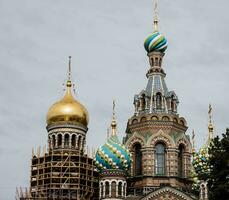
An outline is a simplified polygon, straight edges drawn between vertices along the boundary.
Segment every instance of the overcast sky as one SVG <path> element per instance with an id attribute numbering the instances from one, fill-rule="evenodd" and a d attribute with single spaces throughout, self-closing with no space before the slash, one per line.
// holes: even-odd
<path id="1" fill-rule="evenodd" d="M 45 145 L 47 140 L 46 123 L 46 114 L 49 107 L 63 95 L 63 88 L 62 84 L 65 80 L 68 60 L 68 55 L 72 56 L 73 79 L 76 84 L 77 97 L 88 110 L 90 114 L 89 130 L 87 136 L 87 144 L 91 147 L 97 147 L 105 142 L 106 130 L 110 123 L 112 111 L 112 98 L 116 99 L 117 115 L 120 139 L 124 134 L 127 120 L 135 111 L 132 104 L 134 95 L 146 87 L 147 80 L 145 75 L 149 67 L 147 55 L 143 47 L 144 38 L 152 31 L 152 9 L 152 0 L 26 0 L 0 0 L 0 127 L 0 200 L 13 200 L 16 186 L 29 187 L 31 148 Z M 159 0 L 159 30 L 168 38 L 169 46 L 165 55 L 163 68 L 167 74 L 166 81 L 168 88 L 176 91 L 180 101 L 179 108 L 179 114 L 186 118 L 189 127 L 187 134 L 191 133 L 195 129 L 198 148 L 205 142 L 207 136 L 208 108 L 210 102 L 213 107 L 213 118 L 217 134 L 221 134 L 229 124 L 228 112 L 229 92 L 228 80 L 229 70 L 229 29 L 228 0 Z"/>

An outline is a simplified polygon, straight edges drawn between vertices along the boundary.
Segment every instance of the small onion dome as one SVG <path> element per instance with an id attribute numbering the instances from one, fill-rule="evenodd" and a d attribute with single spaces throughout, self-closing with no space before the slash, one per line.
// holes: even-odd
<path id="1" fill-rule="evenodd" d="M 144 44 L 145 50 L 149 53 L 154 51 L 158 51 L 164 53 L 167 48 L 167 43 L 168 45 L 166 38 L 161 34 L 157 31 L 154 32 L 146 38 Z"/>
<path id="2" fill-rule="evenodd" d="M 201 148 L 198 152 L 194 152 L 193 156 L 193 160 L 192 163 L 196 173 L 199 175 L 201 175 L 208 174 L 210 170 L 209 161 L 208 147 L 204 147 L 206 148 Z"/>
<path id="3" fill-rule="evenodd" d="M 117 136 L 118 135 L 113 135 L 107 140 L 106 144 L 105 144 L 98 149 L 95 156 L 95 161 L 97 168 L 101 171 L 105 169 L 119 169 L 124 171 L 128 171 L 130 169 L 131 161 L 131 157 L 129 152 L 128 149 L 126 149 L 124 145 L 121 144 Z"/>
<path id="4" fill-rule="evenodd" d="M 69 122 L 73 123 L 82 124 L 85 126 L 89 125 L 88 124 L 89 118 L 88 112 L 84 106 L 74 98 L 71 91 L 72 89 L 72 85 L 70 80 L 68 80 L 66 86 L 67 86 L 65 96 L 59 101 L 53 104 L 49 109 L 47 115 L 47 125 L 56 124 L 62 122 Z"/>

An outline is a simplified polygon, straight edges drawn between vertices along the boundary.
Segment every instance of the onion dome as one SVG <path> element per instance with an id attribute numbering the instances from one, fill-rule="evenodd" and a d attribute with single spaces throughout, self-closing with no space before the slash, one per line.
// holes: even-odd
<path id="1" fill-rule="evenodd" d="M 72 93 L 72 87 L 71 76 L 71 72 L 70 59 L 69 61 L 69 76 L 66 85 L 66 92 L 63 98 L 59 101 L 53 104 L 49 109 L 47 115 L 47 125 L 55 124 L 65 122 L 67 122 L 79 124 L 86 126 L 88 125 L 89 117 L 88 112 L 84 106 L 78 101 L 75 99 Z"/>
<path id="2" fill-rule="evenodd" d="M 196 173 L 200 176 L 205 175 L 209 173 L 211 169 L 210 170 L 209 159 L 209 149 L 213 138 L 213 134 L 214 128 L 212 121 L 212 108 L 210 104 L 209 106 L 209 110 L 208 112 L 209 116 L 208 133 L 208 138 L 206 143 L 198 152 L 194 152 L 193 155 L 193 161 L 192 163 Z"/>
<path id="3" fill-rule="evenodd" d="M 157 1 L 155 1 L 154 4 L 154 19 L 153 23 L 154 27 L 154 32 L 148 36 L 145 40 L 144 45 L 145 49 L 148 53 L 155 52 L 160 52 L 164 53 L 167 48 L 167 44 L 168 44 L 166 39 L 160 32 L 159 34 L 158 27 L 158 16 L 157 5 Z"/>
<path id="4" fill-rule="evenodd" d="M 167 44 L 168 44 L 166 39 L 162 34 L 157 31 L 155 31 L 146 38 L 144 44 L 145 49 L 148 53 L 153 52 L 155 51 L 164 53 L 167 48 Z"/>
<path id="5" fill-rule="evenodd" d="M 209 163 L 209 159 L 208 148 L 206 147 L 207 148 L 203 148 L 198 151 L 199 152 L 194 152 L 193 157 L 193 161 L 192 163 L 196 173 L 198 174 L 198 176 L 204 175 L 209 173 L 210 171 Z"/>
<path id="6" fill-rule="evenodd" d="M 117 136 L 116 132 L 116 128 L 117 124 L 116 121 L 114 117 L 114 111 L 113 113 L 113 119 L 111 125 L 112 131 L 112 135 L 108 139 L 106 143 L 97 150 L 95 157 L 96 164 L 97 168 L 101 171 L 106 169 L 110 170 L 119 169 L 124 171 L 128 171 L 130 169 L 131 163 L 131 156 L 129 150 L 123 145 L 122 145 Z"/>
<path id="7" fill-rule="evenodd" d="M 130 154 L 128 150 L 120 142 L 117 136 L 116 135 L 112 135 L 103 146 L 102 146 L 97 150 L 95 158 L 96 160 L 96 165 L 99 170 L 110 169 L 120 169 L 126 171 L 128 171 L 130 167 L 131 161 Z"/>

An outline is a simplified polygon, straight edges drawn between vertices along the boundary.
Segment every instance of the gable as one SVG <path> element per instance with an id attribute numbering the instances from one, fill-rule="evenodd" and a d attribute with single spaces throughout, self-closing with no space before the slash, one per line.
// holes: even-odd
<path id="1" fill-rule="evenodd" d="M 156 190 L 146 195 L 145 197 L 141 198 L 141 200 L 194 200 L 198 199 L 193 195 L 190 195 L 190 196 L 183 192 L 171 187 L 165 187 Z"/>

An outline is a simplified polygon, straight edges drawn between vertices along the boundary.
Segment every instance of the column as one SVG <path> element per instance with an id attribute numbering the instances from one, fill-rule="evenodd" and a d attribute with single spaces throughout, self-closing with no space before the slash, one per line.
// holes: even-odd
<path id="1" fill-rule="evenodd" d="M 118 182 L 116 180 L 116 197 L 118 197 Z"/>
<path id="2" fill-rule="evenodd" d="M 71 144 L 72 138 L 72 134 L 69 134 L 69 148 L 72 148 Z"/>
<path id="3" fill-rule="evenodd" d="M 109 182 L 109 197 L 111 197 L 111 191 L 112 187 L 111 186 L 111 182 Z"/>
<path id="4" fill-rule="evenodd" d="M 62 134 L 62 144 L 61 145 L 63 149 L 64 147 L 64 134 Z"/>
<path id="5" fill-rule="evenodd" d="M 78 145 L 78 141 L 79 135 L 77 133 L 76 138 L 75 147 L 73 148 L 79 148 Z"/>
<path id="6" fill-rule="evenodd" d="M 124 183 L 122 181 L 121 186 L 121 196 L 124 197 Z"/>
<path id="7" fill-rule="evenodd" d="M 53 136 L 49 137 L 49 149 L 53 149 L 53 141 L 52 137 Z"/>
<path id="8" fill-rule="evenodd" d="M 101 199 L 102 195 L 102 186 L 103 188 L 102 182 L 99 182 L 99 187 L 100 185 L 99 190 L 99 199 Z"/>
<path id="9" fill-rule="evenodd" d="M 105 189 L 106 184 L 107 183 L 103 182 L 103 198 L 105 198 L 105 194 L 106 190 L 105 191 L 106 187 Z"/>

